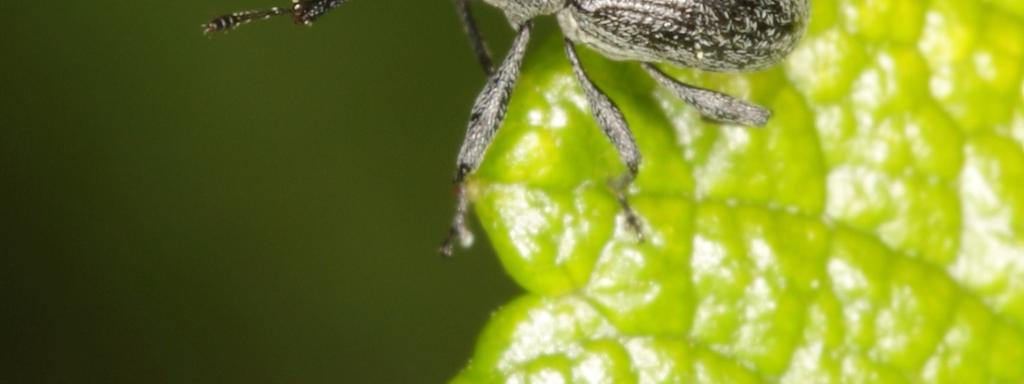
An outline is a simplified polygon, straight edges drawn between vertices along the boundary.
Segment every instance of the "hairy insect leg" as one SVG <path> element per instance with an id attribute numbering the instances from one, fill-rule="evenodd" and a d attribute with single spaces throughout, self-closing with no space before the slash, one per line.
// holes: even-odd
<path id="1" fill-rule="evenodd" d="M 638 217 L 629 204 L 627 196 L 628 188 L 635 178 L 641 161 L 641 155 L 631 131 L 623 115 L 617 106 L 590 80 L 579 59 L 573 42 L 565 38 L 565 50 L 573 69 L 574 73 L 583 89 L 590 106 L 591 112 L 604 132 L 618 152 L 621 159 L 627 167 L 627 171 L 621 176 L 609 182 L 626 216 L 627 223 L 642 240 L 642 230 Z"/>
<path id="2" fill-rule="evenodd" d="M 446 256 L 451 256 L 453 251 L 453 242 L 457 236 L 462 246 L 467 247 L 471 244 L 472 238 L 465 222 L 465 218 L 469 206 L 464 184 L 466 177 L 478 168 L 486 150 L 503 121 L 514 85 L 518 79 L 522 62 L 529 40 L 532 23 L 528 21 L 520 26 L 510 49 L 500 67 L 489 78 L 485 86 L 475 101 L 471 110 L 466 136 L 462 144 L 457 161 L 457 172 L 454 180 L 458 189 L 456 210 L 449 233 L 439 251 Z"/>
<path id="3" fill-rule="evenodd" d="M 718 122 L 739 124 L 760 127 L 767 123 L 772 113 L 764 108 L 725 94 L 685 84 L 672 78 L 650 63 L 643 63 L 642 66 L 659 85 L 666 88 L 685 102 L 695 107 L 704 117 Z"/>
<path id="4" fill-rule="evenodd" d="M 472 48 L 479 62 L 485 73 L 489 76 L 493 73 L 493 62 L 485 41 L 480 33 L 475 20 L 470 9 L 469 0 L 455 0 L 456 10 L 463 26 L 464 30 L 468 37 Z"/>

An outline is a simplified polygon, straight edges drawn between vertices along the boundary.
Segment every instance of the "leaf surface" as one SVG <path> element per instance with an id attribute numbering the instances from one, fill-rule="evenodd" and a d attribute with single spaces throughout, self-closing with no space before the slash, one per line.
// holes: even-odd
<path id="1" fill-rule="evenodd" d="M 469 185 L 479 219 L 509 274 L 528 292 L 496 313 L 480 337 L 473 358 L 453 382 L 584 383 L 903 382 L 1024 382 L 1024 82 L 1024 8 L 1018 0 L 846 1 L 815 0 L 808 34 L 787 61 L 773 70 L 751 74 L 712 74 L 662 67 L 677 79 L 754 101 L 775 111 L 767 127 L 756 129 L 703 122 L 696 112 L 653 83 L 635 63 L 614 62 L 581 48 L 582 59 L 593 79 L 623 109 L 645 158 L 629 199 L 642 218 L 646 240 L 640 243 L 627 228 L 607 181 L 626 170 L 593 119 L 556 38 L 538 43 L 529 54 L 504 125 Z"/>

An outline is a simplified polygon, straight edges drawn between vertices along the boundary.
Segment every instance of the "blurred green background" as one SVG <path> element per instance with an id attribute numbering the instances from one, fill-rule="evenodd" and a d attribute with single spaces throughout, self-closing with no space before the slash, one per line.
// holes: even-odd
<path id="1" fill-rule="evenodd" d="M 504 274 L 479 230 L 477 245 L 449 261 L 435 254 L 453 209 L 451 178 L 469 107 L 484 80 L 448 1 L 354 0 L 310 28 L 295 27 L 285 18 L 247 26 L 226 35 L 202 36 L 199 24 L 228 11 L 283 5 L 270 0 L 241 0 L 142 2 L 101 0 L 85 2 L 3 2 L 0 9 L 2 63 L 0 102 L 0 214 L 2 218 L 0 383 L 91 382 L 214 382 L 297 383 L 342 382 L 440 382 L 462 369 L 490 312 L 519 292 Z M 475 7 L 494 52 L 503 53 L 511 34 L 498 11 L 482 5 Z"/>

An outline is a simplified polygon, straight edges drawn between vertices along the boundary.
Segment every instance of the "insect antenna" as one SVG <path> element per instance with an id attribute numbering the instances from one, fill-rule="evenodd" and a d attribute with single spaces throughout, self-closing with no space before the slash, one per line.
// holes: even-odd
<path id="1" fill-rule="evenodd" d="M 350 0 L 293 0 L 293 19 L 296 24 L 301 24 L 310 25 L 316 20 L 328 12 L 348 2 Z"/>
<path id="2" fill-rule="evenodd" d="M 349 1 L 350 0 L 292 0 L 292 7 L 275 7 L 265 10 L 236 12 L 218 17 L 202 25 L 204 33 L 227 31 L 256 20 L 264 20 L 276 16 L 288 14 L 292 15 L 293 21 L 297 24 L 311 25 L 319 17 Z"/>
<path id="3" fill-rule="evenodd" d="M 292 14 L 289 8 L 274 7 L 266 10 L 262 10 L 240 11 L 220 16 L 202 25 L 204 34 L 231 30 L 241 25 L 246 24 L 255 20 L 264 20 L 278 15 Z"/>

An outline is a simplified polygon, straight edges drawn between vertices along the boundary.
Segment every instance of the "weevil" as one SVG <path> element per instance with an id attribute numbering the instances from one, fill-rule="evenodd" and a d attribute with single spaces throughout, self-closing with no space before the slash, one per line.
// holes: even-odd
<path id="1" fill-rule="evenodd" d="M 489 78 L 472 106 L 466 135 L 458 154 L 455 178 L 457 200 L 454 219 L 439 252 L 451 257 L 456 237 L 464 248 L 472 244 L 472 234 L 465 223 L 470 201 L 464 186 L 467 177 L 477 169 L 502 122 L 521 68 L 534 18 L 554 15 L 564 36 L 564 48 L 574 74 L 587 99 L 591 113 L 617 151 L 626 168 L 624 174 L 609 183 L 624 213 L 627 225 L 643 239 L 639 218 L 628 203 L 627 189 L 637 175 L 642 159 L 634 138 L 621 111 L 590 78 L 577 56 L 576 45 L 583 44 L 611 59 L 638 62 L 657 84 L 698 110 L 704 118 L 714 121 L 750 126 L 763 126 L 772 115 L 767 109 L 725 94 L 682 83 L 662 72 L 655 64 L 666 64 L 716 72 L 739 72 L 761 70 L 775 65 L 791 52 L 805 31 L 809 15 L 809 0 L 482 0 L 502 11 L 516 33 L 511 46 L 501 64 L 496 68 L 471 12 L 469 0 L 454 0 L 457 13 L 479 63 Z M 203 25 L 204 32 L 226 31 L 251 21 L 290 14 L 295 23 L 309 25 L 328 12 L 348 2 L 344 0 L 293 0 L 291 7 L 275 7 L 267 10 L 238 12 L 218 17 Z"/>

